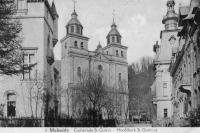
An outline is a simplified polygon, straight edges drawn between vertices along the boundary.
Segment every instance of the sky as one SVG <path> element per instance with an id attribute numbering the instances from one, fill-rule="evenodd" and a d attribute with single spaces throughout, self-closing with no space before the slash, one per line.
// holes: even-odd
<path id="1" fill-rule="evenodd" d="M 153 50 L 153 46 L 157 40 L 160 42 L 160 31 L 164 29 L 164 25 L 162 23 L 162 19 L 165 14 L 166 16 L 167 9 L 166 4 L 167 0 L 76 0 L 76 4 L 75 8 L 79 19 L 83 26 L 83 35 L 90 38 L 88 45 L 90 51 L 95 50 L 99 42 L 100 42 L 102 46 L 106 46 L 106 37 L 110 29 L 110 25 L 112 24 L 113 16 L 113 10 L 115 10 L 115 21 L 117 25 L 118 30 L 122 36 L 122 44 L 128 47 L 127 57 L 129 65 L 130 63 L 138 61 L 141 57 L 146 56 L 154 56 Z M 58 26 L 59 30 L 58 37 L 59 35 L 59 41 L 56 46 L 54 50 L 56 59 L 61 59 L 61 45 L 60 40 L 66 35 L 66 31 L 65 27 L 67 23 L 70 19 L 74 8 L 74 4 L 73 0 L 54 0 L 59 16 L 59 22 Z M 177 13 L 179 5 L 189 5 L 189 0 L 175 0 L 176 4 L 175 7 Z M 50 4 L 53 0 L 49 0 Z"/>

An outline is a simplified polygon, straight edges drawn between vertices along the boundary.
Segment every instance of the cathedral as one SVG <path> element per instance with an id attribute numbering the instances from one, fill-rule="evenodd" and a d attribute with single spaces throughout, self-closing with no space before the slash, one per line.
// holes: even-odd
<path id="1" fill-rule="evenodd" d="M 83 35 L 83 26 L 78 19 L 78 15 L 75 10 L 74 10 L 69 21 L 66 26 L 66 34 L 61 40 L 61 48 L 62 52 L 61 59 L 61 113 L 72 117 L 76 115 L 77 110 L 73 111 L 73 100 L 72 98 L 73 86 L 75 86 L 79 83 L 80 75 L 85 72 L 90 73 L 95 73 L 101 71 L 101 78 L 102 82 L 109 86 L 113 88 L 112 93 L 115 94 L 116 103 L 120 103 L 120 111 L 115 117 L 119 118 L 124 120 L 128 115 L 128 74 L 127 51 L 127 47 L 121 44 L 122 37 L 117 29 L 117 26 L 113 18 L 113 22 L 110 31 L 106 37 L 107 43 L 105 47 L 104 47 L 99 43 L 95 51 L 88 51 L 88 42 L 89 38 Z M 119 85 L 120 81 L 124 83 L 122 89 Z"/>

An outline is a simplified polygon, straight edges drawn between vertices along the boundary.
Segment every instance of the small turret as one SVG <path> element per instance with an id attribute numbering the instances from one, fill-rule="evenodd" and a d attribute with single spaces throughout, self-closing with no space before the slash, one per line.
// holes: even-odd
<path id="1" fill-rule="evenodd" d="M 168 0 L 167 3 L 167 13 L 164 17 L 162 21 L 163 24 L 165 24 L 165 30 L 174 30 L 178 29 L 178 14 L 176 14 L 174 8 L 175 4 L 174 0 Z"/>
<path id="2" fill-rule="evenodd" d="M 99 41 L 99 43 L 96 50 L 97 53 L 102 53 L 103 52 L 101 43 Z"/>

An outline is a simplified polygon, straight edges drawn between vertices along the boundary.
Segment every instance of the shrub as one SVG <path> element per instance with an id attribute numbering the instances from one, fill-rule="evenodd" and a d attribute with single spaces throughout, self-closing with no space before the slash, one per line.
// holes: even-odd
<path id="1" fill-rule="evenodd" d="M 190 110 L 190 115 L 189 115 L 188 119 L 190 123 L 190 126 L 195 127 L 200 127 L 200 106 L 199 104 L 197 108 L 192 110 L 191 112 Z"/>

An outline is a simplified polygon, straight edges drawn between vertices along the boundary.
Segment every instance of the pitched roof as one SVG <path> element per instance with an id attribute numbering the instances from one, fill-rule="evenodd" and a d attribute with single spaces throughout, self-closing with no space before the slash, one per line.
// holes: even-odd
<path id="1" fill-rule="evenodd" d="M 59 16 L 56 9 L 54 1 L 53 0 L 51 7 L 52 14 L 57 16 L 58 18 Z"/>

